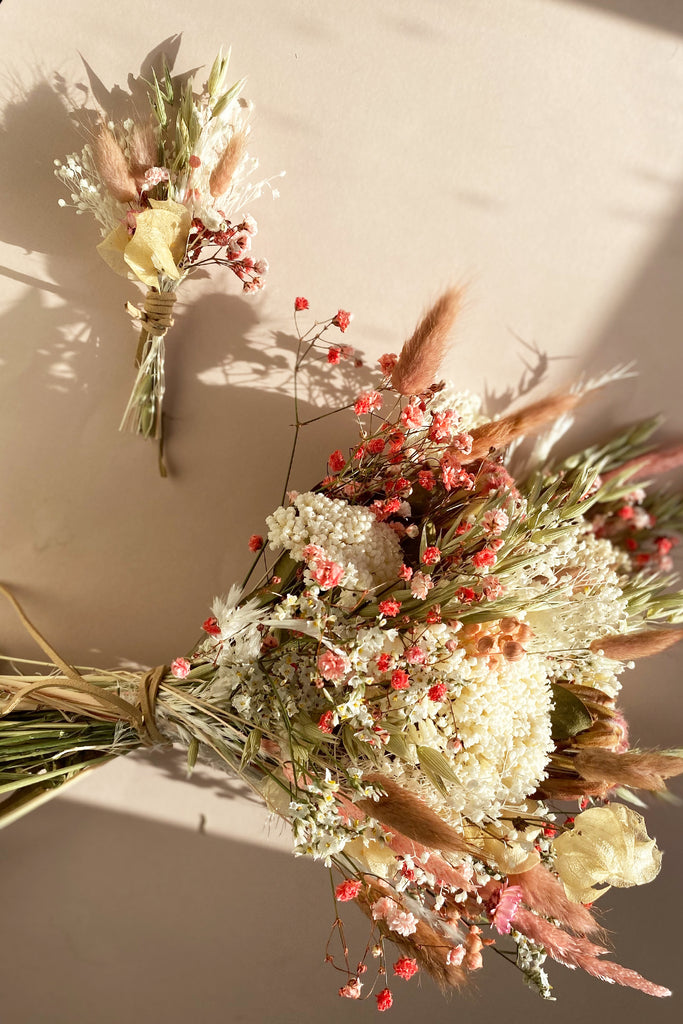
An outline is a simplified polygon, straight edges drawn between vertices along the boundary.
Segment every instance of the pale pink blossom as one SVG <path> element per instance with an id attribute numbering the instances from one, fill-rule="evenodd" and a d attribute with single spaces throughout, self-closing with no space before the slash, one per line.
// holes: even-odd
<path id="1" fill-rule="evenodd" d="M 458 946 L 451 948 L 448 952 L 446 959 L 446 964 L 453 966 L 460 966 L 464 959 L 466 951 L 464 944 L 459 944 Z"/>
<path id="2" fill-rule="evenodd" d="M 493 913 L 491 920 L 492 924 L 500 934 L 509 934 L 511 930 L 513 920 L 519 906 L 523 898 L 523 892 L 521 887 L 517 885 L 508 886 L 501 891 L 498 903 Z"/>
<path id="3" fill-rule="evenodd" d="M 177 657 L 171 664 L 171 672 L 174 677 L 180 679 L 186 678 L 191 669 L 191 664 L 185 657 Z"/>
<path id="4" fill-rule="evenodd" d="M 413 596 L 418 599 L 422 600 L 426 599 L 429 591 L 435 586 L 430 576 L 419 571 L 416 571 L 410 583 L 410 589 Z"/>
<path id="5" fill-rule="evenodd" d="M 410 402 L 403 410 L 400 416 L 400 424 L 407 429 L 416 429 L 422 426 L 424 422 L 424 414 L 423 410 L 418 402 Z"/>
<path id="6" fill-rule="evenodd" d="M 361 995 L 362 982 L 357 977 L 339 989 L 339 996 L 354 999 L 359 999 Z"/>
<path id="7" fill-rule="evenodd" d="M 484 514 L 482 518 L 482 526 L 484 533 L 496 536 L 503 532 L 509 524 L 509 515 L 502 509 L 491 509 Z"/>
<path id="8" fill-rule="evenodd" d="M 332 681 L 342 679 L 348 671 L 349 667 L 348 660 L 343 656 L 327 649 L 318 659 L 318 668 L 323 678 Z"/>

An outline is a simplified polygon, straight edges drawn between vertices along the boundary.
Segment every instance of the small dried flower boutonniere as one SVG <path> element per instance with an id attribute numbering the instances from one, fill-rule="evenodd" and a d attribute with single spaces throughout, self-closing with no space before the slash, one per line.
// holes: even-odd
<path id="1" fill-rule="evenodd" d="M 127 302 L 128 313 L 141 328 L 136 356 L 137 376 L 119 428 L 159 441 L 159 471 L 166 476 L 163 455 L 164 336 L 173 324 L 173 309 L 179 285 L 196 269 L 213 263 L 231 269 L 248 293 L 262 289 L 268 261 L 251 257 L 251 241 L 257 230 L 256 221 L 243 209 L 271 183 L 251 180 L 258 163 L 247 151 L 250 107 L 240 96 L 245 79 L 225 87 L 229 57 L 217 55 L 204 88 L 197 94 L 193 76 L 178 84 L 165 60 L 160 76 L 153 72 L 149 95 L 151 111 L 148 118 L 132 117 L 117 123 L 102 116 L 91 141 L 78 153 L 56 162 L 56 174 L 69 189 L 71 202 L 61 199 L 58 203 L 95 216 L 104 237 L 96 250 L 117 274 L 141 282 L 147 289 L 142 308 Z"/>

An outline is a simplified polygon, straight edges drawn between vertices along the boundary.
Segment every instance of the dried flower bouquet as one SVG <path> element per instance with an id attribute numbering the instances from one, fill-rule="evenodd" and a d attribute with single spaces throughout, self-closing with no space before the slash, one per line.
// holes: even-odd
<path id="1" fill-rule="evenodd" d="M 241 776 L 292 829 L 296 853 L 322 859 L 334 872 L 334 928 L 341 941 L 341 960 L 328 949 L 327 959 L 343 972 L 340 996 L 355 999 L 374 993 L 380 1012 L 392 1005 L 391 982 L 425 971 L 445 987 L 461 987 L 481 966 L 488 947 L 512 961 L 542 997 L 552 998 L 543 964 L 547 957 L 600 978 L 662 997 L 668 990 L 609 960 L 591 904 L 609 888 L 648 883 L 659 871 L 661 855 L 646 830 L 637 791 L 664 792 L 667 778 L 683 771 L 681 752 L 631 750 L 619 699 L 622 675 L 635 659 L 653 655 L 681 638 L 683 593 L 671 593 L 671 549 L 682 524 L 683 502 L 638 482 L 683 462 L 683 447 L 661 451 L 649 444 L 656 422 L 638 423 L 610 441 L 561 460 L 550 454 L 586 393 L 604 385 L 606 377 L 491 421 L 476 396 L 438 381 L 439 368 L 461 300 L 452 289 L 426 315 L 399 355 L 383 355 L 377 386 L 351 401 L 361 436 L 351 450 L 333 450 L 323 482 L 305 494 L 287 490 L 300 429 L 297 381 L 313 358 L 334 365 L 354 355 L 331 331 L 346 332 L 351 317 L 345 310 L 305 331 L 299 326 L 308 302 L 295 300 L 298 345 L 295 364 L 296 433 L 282 503 L 267 520 L 269 545 L 280 553 L 269 562 L 265 538 L 254 534 L 248 544 L 265 571 L 254 589 L 235 586 L 214 604 L 195 650 L 147 673 L 77 669 L 64 661 L 18 611 L 55 666 L 51 675 L 12 673 L 0 678 L 3 819 L 6 824 L 94 765 L 144 745 L 171 743 L 185 747 L 190 770 L 200 755 Z M 340 904 L 355 901 L 368 916 L 371 932 L 365 952 L 352 959 L 344 941 Z M 536 438 L 525 459 L 517 444 L 522 438 Z M 387 939 L 401 953 L 390 966 Z"/>
<path id="2" fill-rule="evenodd" d="M 197 95 L 193 76 L 180 83 L 173 79 L 165 60 L 161 76 L 152 71 L 149 118 L 131 117 L 117 124 L 103 114 L 91 140 L 80 153 L 55 161 L 56 173 L 69 190 L 71 203 L 60 199 L 60 206 L 74 205 L 77 213 L 90 213 L 99 223 L 103 238 L 96 251 L 118 275 L 141 282 L 147 289 L 142 309 L 127 302 L 127 311 L 140 329 L 136 358 L 137 374 L 120 428 L 159 441 L 159 469 L 166 476 L 163 454 L 164 338 L 172 324 L 177 288 L 197 269 L 213 264 L 230 269 L 242 283 L 244 293 L 262 289 L 268 261 L 248 255 L 258 226 L 250 214 L 241 212 L 248 203 L 258 198 L 270 182 L 249 180 L 259 163 L 247 153 L 250 107 L 240 99 L 245 79 L 226 87 L 229 56 L 218 53 L 205 86 Z"/>

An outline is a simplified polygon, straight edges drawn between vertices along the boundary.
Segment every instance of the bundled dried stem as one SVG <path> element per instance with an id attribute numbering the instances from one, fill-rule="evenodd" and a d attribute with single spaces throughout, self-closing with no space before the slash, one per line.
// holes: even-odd
<path id="1" fill-rule="evenodd" d="M 211 174 L 209 182 L 211 197 L 218 198 L 226 193 L 237 169 L 243 158 L 246 148 L 246 131 L 241 130 L 235 132 L 231 137 L 223 153 Z"/>
<path id="2" fill-rule="evenodd" d="M 454 287 L 444 293 L 424 316 L 411 337 L 404 345 L 392 374 L 392 386 L 402 395 L 410 396 L 422 394 L 434 383 L 449 345 L 451 329 L 462 306 L 463 289 Z"/>
<path id="3" fill-rule="evenodd" d="M 555 395 L 531 404 L 517 412 L 485 424 L 472 430 L 473 446 L 467 461 L 473 461 L 484 458 L 492 450 L 502 449 L 518 438 L 535 434 L 545 425 L 572 411 L 582 400 L 584 396 L 578 392 L 564 395 Z"/>
<path id="4" fill-rule="evenodd" d="M 113 197 L 118 201 L 124 203 L 134 201 L 137 197 L 137 186 L 122 150 L 112 131 L 107 126 L 102 126 L 95 140 L 94 147 L 94 157 L 97 170 L 103 182 Z"/>
<path id="5" fill-rule="evenodd" d="M 651 656 L 665 650 L 679 642 L 683 637 L 683 628 L 664 630 L 646 630 L 623 635 L 607 637 L 595 640 L 591 643 L 590 648 L 595 653 L 600 652 L 609 658 L 620 661 L 628 661 Z"/>

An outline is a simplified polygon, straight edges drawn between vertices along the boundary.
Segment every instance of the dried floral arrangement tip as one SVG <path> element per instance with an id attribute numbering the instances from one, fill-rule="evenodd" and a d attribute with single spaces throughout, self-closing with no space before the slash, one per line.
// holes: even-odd
<path id="1" fill-rule="evenodd" d="M 167 475 L 163 456 L 164 338 L 173 324 L 173 310 L 179 286 L 197 269 L 213 265 L 228 268 L 238 277 L 246 294 L 262 289 L 268 261 L 250 256 L 252 239 L 258 230 L 255 219 L 243 210 L 267 188 L 276 196 L 271 180 L 253 181 L 258 162 L 248 154 L 250 106 L 240 98 L 245 80 L 226 85 L 229 58 L 218 53 L 205 85 L 198 91 L 194 76 L 178 83 L 164 59 L 162 72 L 149 83 L 150 117 L 133 116 L 115 124 L 104 111 L 91 140 L 80 153 L 55 162 L 55 172 L 70 192 L 70 201 L 59 199 L 60 206 L 73 206 L 78 214 L 89 213 L 98 221 L 103 237 L 96 250 L 116 274 L 140 282 L 148 289 L 140 309 L 128 301 L 126 308 L 140 334 L 136 355 L 137 376 L 119 429 L 159 441 L 159 472 Z"/>
<path id="2" fill-rule="evenodd" d="M 620 701 L 622 677 L 636 659 L 655 655 L 683 637 L 683 592 L 672 592 L 671 552 L 683 525 L 682 498 L 637 480 L 683 464 L 683 445 L 660 449 L 650 441 L 658 421 L 639 422 L 607 441 L 563 459 L 551 453 L 586 395 L 625 375 L 619 370 L 491 421 L 477 396 L 437 379 L 461 295 L 452 289 L 428 312 L 400 353 L 381 356 L 376 386 L 349 399 L 359 432 L 357 443 L 331 451 L 322 483 L 303 494 L 289 488 L 299 433 L 315 421 L 301 420 L 297 388 L 306 373 L 336 372 L 357 355 L 336 337 L 351 326 L 347 310 L 305 329 L 306 298 L 295 299 L 295 434 L 280 505 L 248 542 L 255 560 L 245 582 L 214 601 L 196 648 L 148 672 L 75 668 L 63 660 L 14 603 L 30 633 L 51 659 L 27 674 L 25 661 L 1 678 L 0 759 L 1 822 L 8 824 L 93 766 L 143 746 L 172 742 L 185 750 L 190 773 L 199 757 L 240 776 L 292 830 L 295 853 L 321 859 L 332 871 L 332 930 L 325 959 L 341 973 L 341 998 L 374 998 L 381 1013 L 391 1008 L 395 988 L 422 971 L 444 988 L 461 988 L 493 951 L 511 961 L 542 998 L 553 998 L 545 959 L 657 997 L 669 991 L 610 960 L 593 903 L 610 888 L 644 884 L 657 876 L 662 856 L 646 830 L 641 793 L 666 794 L 666 781 L 683 770 L 683 751 L 633 749 Z M 369 920 L 368 944 L 353 957 L 345 942 L 341 908 L 354 901 Z M 527 456 L 513 443 L 529 437 Z M 246 589 L 259 565 L 262 578 Z"/>

